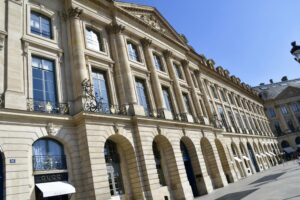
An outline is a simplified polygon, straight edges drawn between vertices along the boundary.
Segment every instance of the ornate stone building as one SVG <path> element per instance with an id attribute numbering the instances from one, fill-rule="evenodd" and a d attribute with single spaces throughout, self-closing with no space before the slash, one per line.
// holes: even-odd
<path id="1" fill-rule="evenodd" d="M 178 200 L 189 199 L 209 193 L 216 189 L 250 175 L 267 169 L 277 163 L 278 147 L 257 92 L 221 67 L 215 67 L 214 62 L 195 52 L 184 36 L 177 33 L 155 8 L 132 4 L 100 0 L 0 0 L 0 92 L 1 96 L 0 123 L 0 144 L 1 150 L 0 169 L 0 199 L 13 200 L 55 199 L 90 200 L 124 199 L 133 200 L 149 199 L 158 200 L 174 199 Z"/>
<path id="2" fill-rule="evenodd" d="M 288 80 L 287 77 L 283 77 L 281 82 L 275 83 L 271 80 L 269 84 L 265 84 L 263 83 L 256 87 L 255 88 L 259 93 L 264 102 L 265 110 L 266 114 L 271 122 L 271 128 L 274 133 L 278 138 L 279 143 L 282 151 L 288 154 L 292 153 L 296 151 L 300 148 L 300 109 L 299 105 L 300 101 L 300 79 Z"/>

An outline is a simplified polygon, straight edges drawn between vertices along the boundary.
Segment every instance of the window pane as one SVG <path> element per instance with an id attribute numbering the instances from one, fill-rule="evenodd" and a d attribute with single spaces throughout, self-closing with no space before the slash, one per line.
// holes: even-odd
<path id="1" fill-rule="evenodd" d="M 87 47 L 94 50 L 98 51 L 102 51 L 101 46 L 102 46 L 101 43 L 102 42 L 101 39 L 100 34 L 95 31 L 91 29 L 87 28 L 86 31 L 86 35 Z"/>
<path id="2" fill-rule="evenodd" d="M 136 88 L 139 102 L 139 106 L 140 105 L 144 107 L 145 114 L 148 115 L 149 115 L 149 106 L 148 99 L 146 93 L 144 81 L 140 80 L 136 80 Z"/>
<path id="3" fill-rule="evenodd" d="M 162 91 L 163 89 L 163 93 L 165 106 L 167 110 L 172 112 L 173 110 L 172 104 L 168 88 L 163 88 Z"/>
<path id="4" fill-rule="evenodd" d="M 183 94 L 183 99 L 185 104 L 186 110 L 188 114 L 191 114 L 191 110 L 189 102 L 188 94 Z"/>
<path id="5" fill-rule="evenodd" d="M 47 17 L 42 15 L 42 14 L 35 12 L 31 12 L 31 21 L 30 23 L 31 27 L 31 31 L 34 35 L 35 34 L 48 38 L 52 38 L 51 27 L 51 19 Z"/>

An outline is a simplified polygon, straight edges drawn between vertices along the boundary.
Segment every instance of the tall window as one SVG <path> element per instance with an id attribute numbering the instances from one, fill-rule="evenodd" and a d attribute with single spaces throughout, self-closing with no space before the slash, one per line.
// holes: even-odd
<path id="1" fill-rule="evenodd" d="M 245 115 L 243 115 L 243 120 L 245 124 L 247 129 L 249 130 L 250 128 L 250 126 L 247 119 Z"/>
<path id="2" fill-rule="evenodd" d="M 165 87 L 163 87 L 162 90 L 164 99 L 164 103 L 167 110 L 173 112 L 173 107 L 170 94 L 169 91 L 169 89 Z"/>
<path id="3" fill-rule="evenodd" d="M 286 122 L 290 131 L 294 132 L 295 130 L 293 123 L 291 119 L 287 119 Z"/>
<path id="4" fill-rule="evenodd" d="M 162 186 L 166 186 L 166 184 L 164 174 L 161 163 L 162 157 L 161 159 L 161 155 L 156 142 L 155 141 L 152 143 L 152 147 L 155 160 L 156 167 L 158 175 L 159 181 L 159 182 Z"/>
<path id="5" fill-rule="evenodd" d="M 226 129 L 228 128 L 228 127 L 225 115 L 224 114 L 223 108 L 220 106 L 218 106 L 218 111 L 221 118 L 223 124 Z"/>
<path id="6" fill-rule="evenodd" d="M 243 129 L 245 128 L 240 115 L 237 111 L 235 114 L 235 115 L 238 122 L 240 128 Z"/>
<path id="7" fill-rule="evenodd" d="M 55 75 L 54 62 L 50 60 L 39 57 L 33 56 L 32 59 L 32 66 L 33 88 L 33 95 L 35 110 L 40 110 L 41 105 L 42 106 L 46 107 L 45 106 L 49 101 L 50 103 L 51 104 L 55 104 L 57 99 L 56 98 L 56 92 Z"/>
<path id="8" fill-rule="evenodd" d="M 33 170 L 41 171 L 48 170 L 60 170 L 67 169 L 66 160 L 66 159 L 62 145 L 56 141 L 52 139 L 41 139 L 36 141 L 33 145 Z"/>
<path id="9" fill-rule="evenodd" d="M 97 51 L 104 51 L 104 48 L 103 41 L 101 33 L 98 32 L 88 27 L 86 27 L 86 36 L 87 48 Z"/>
<path id="10" fill-rule="evenodd" d="M 293 111 L 294 112 L 299 112 L 300 110 L 298 104 L 295 102 L 293 102 L 290 104 Z"/>
<path id="11" fill-rule="evenodd" d="M 136 79 L 136 88 L 138 97 L 139 105 L 143 106 L 145 113 L 146 116 L 149 116 L 150 112 L 149 114 L 149 104 L 148 99 L 146 94 L 146 90 L 145 83 L 143 80 Z"/>
<path id="12" fill-rule="evenodd" d="M 191 75 L 193 82 L 195 87 L 198 88 L 198 83 L 194 72 L 192 72 Z"/>
<path id="13" fill-rule="evenodd" d="M 235 99 L 237 103 L 238 106 L 241 107 L 240 101 L 239 101 L 238 97 L 235 97 Z"/>
<path id="14" fill-rule="evenodd" d="M 211 85 L 210 88 L 214 98 L 217 99 L 218 99 L 218 96 L 216 91 L 214 87 L 214 86 Z"/>
<path id="15" fill-rule="evenodd" d="M 140 60 L 141 62 L 140 57 L 137 46 L 131 42 L 128 41 L 127 44 L 129 56 L 130 60 L 140 62 Z"/>
<path id="16" fill-rule="evenodd" d="M 220 90 L 220 93 L 223 101 L 226 102 L 227 102 L 227 99 L 223 90 Z"/>
<path id="17" fill-rule="evenodd" d="M 283 115 L 287 115 L 288 113 L 288 111 L 285 105 L 281 105 L 280 108 Z"/>
<path id="18" fill-rule="evenodd" d="M 110 192 L 112 196 L 119 195 L 121 195 L 125 193 L 124 189 L 123 184 L 121 169 L 120 161 L 120 157 L 118 152 L 116 143 L 110 140 L 107 140 L 104 147 L 104 153 L 106 164 L 108 177 Z"/>
<path id="19" fill-rule="evenodd" d="M 105 113 L 109 113 L 110 111 L 110 106 L 108 93 L 107 88 L 106 78 L 105 73 L 104 73 L 100 71 L 93 71 L 92 74 L 94 91 L 97 102 L 99 102 L 99 107 L 96 109 L 100 109 L 98 110 Z"/>
<path id="20" fill-rule="evenodd" d="M 231 94 L 228 94 L 229 99 L 231 104 L 235 105 L 234 102 L 233 98 Z"/>
<path id="21" fill-rule="evenodd" d="M 184 93 L 181 95 L 183 95 L 183 99 L 185 104 L 185 107 L 188 114 L 189 114 L 193 113 L 191 111 L 191 107 L 190 106 L 188 94 Z"/>
<path id="22" fill-rule="evenodd" d="M 175 63 L 173 63 L 174 69 L 175 69 L 175 73 L 177 77 L 177 78 L 182 79 L 184 79 L 183 76 L 181 69 L 181 66 Z"/>
<path id="23" fill-rule="evenodd" d="M 271 118 L 277 117 L 276 116 L 276 114 L 274 108 L 270 107 L 269 109 L 268 107 L 268 113 Z"/>
<path id="24" fill-rule="evenodd" d="M 233 115 L 231 111 L 227 111 L 230 122 L 232 126 L 232 128 L 233 126 L 235 130 L 236 129 L 236 125 Z"/>
<path id="25" fill-rule="evenodd" d="M 165 71 L 163 66 L 162 61 L 160 56 L 154 53 L 153 52 L 153 57 L 155 66 L 157 70 L 161 71 Z"/>
<path id="26" fill-rule="evenodd" d="M 31 28 L 31 33 L 42 36 L 43 37 L 47 38 L 52 39 L 52 33 L 51 28 L 52 30 L 51 20 L 50 18 L 43 15 L 37 12 L 31 11 L 31 20 L 30 24 Z"/>

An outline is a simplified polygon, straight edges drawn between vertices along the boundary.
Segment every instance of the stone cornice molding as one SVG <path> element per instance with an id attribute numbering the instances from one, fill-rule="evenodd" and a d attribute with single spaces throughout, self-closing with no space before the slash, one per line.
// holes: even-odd
<path id="1" fill-rule="evenodd" d="M 119 24 L 115 22 L 112 23 L 107 26 L 106 25 L 106 30 L 109 32 L 111 32 L 115 34 L 117 34 L 121 33 L 125 30 L 125 26 L 121 24 Z"/>
<path id="2" fill-rule="evenodd" d="M 83 13 L 83 9 L 81 9 L 78 7 L 74 8 L 70 8 L 68 11 L 68 15 L 70 18 L 79 19 L 82 13 Z"/>
<path id="3" fill-rule="evenodd" d="M 143 38 L 142 40 L 141 38 L 141 43 L 143 47 L 150 47 L 152 43 L 152 40 L 148 38 Z"/>
<path id="4" fill-rule="evenodd" d="M 165 50 L 163 51 L 163 55 L 167 58 L 169 58 L 173 56 L 173 55 L 172 51 L 171 51 L 167 49 L 168 50 Z"/>

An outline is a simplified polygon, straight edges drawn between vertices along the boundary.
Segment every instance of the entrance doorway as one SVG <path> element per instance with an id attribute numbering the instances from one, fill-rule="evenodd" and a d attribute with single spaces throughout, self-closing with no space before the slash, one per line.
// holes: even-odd
<path id="1" fill-rule="evenodd" d="M 255 155 L 251 146 L 249 143 L 247 143 L 247 147 L 250 155 L 250 158 L 255 168 L 256 172 L 259 172 L 260 170 L 256 160 Z"/>

